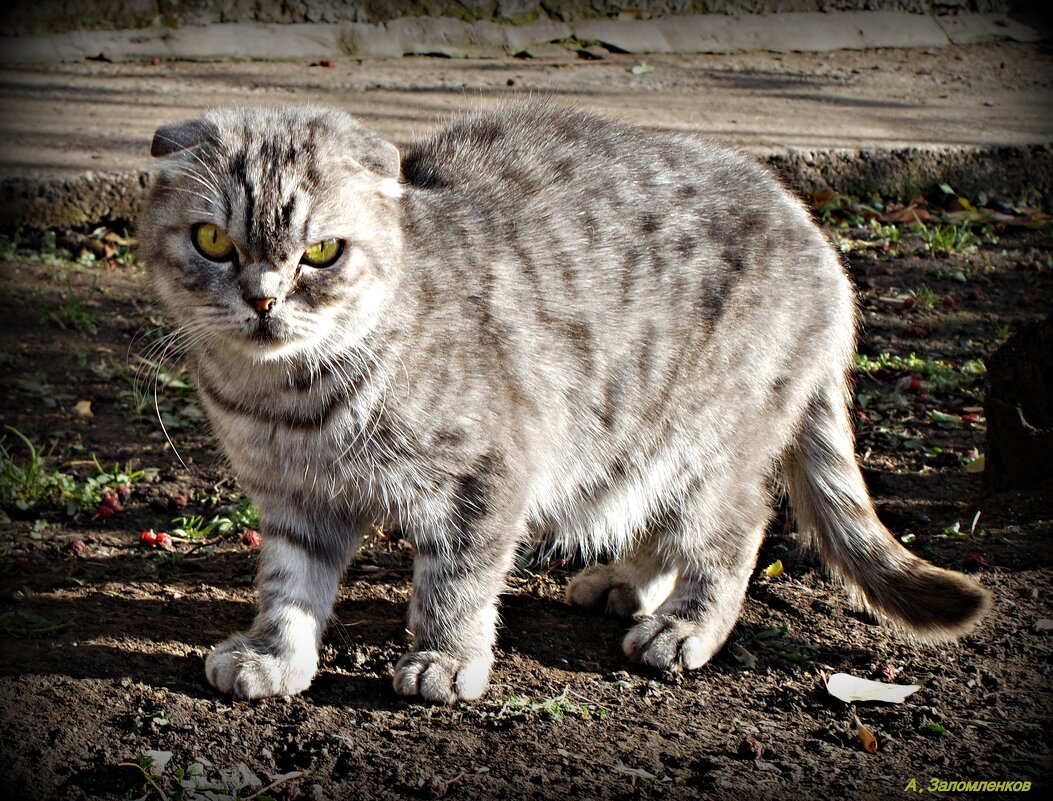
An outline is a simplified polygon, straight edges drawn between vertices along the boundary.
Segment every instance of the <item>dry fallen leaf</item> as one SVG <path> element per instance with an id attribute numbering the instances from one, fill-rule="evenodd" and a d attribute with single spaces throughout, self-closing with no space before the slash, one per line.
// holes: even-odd
<path id="1" fill-rule="evenodd" d="M 71 412 L 73 416 L 78 419 L 90 419 L 94 417 L 94 414 L 91 408 L 91 400 L 81 400 L 75 404 Z"/>
<path id="2" fill-rule="evenodd" d="M 159 750 L 147 750 L 144 755 L 151 760 L 147 769 L 150 774 L 154 776 L 160 776 L 172 757 L 172 752 Z"/>
<path id="3" fill-rule="evenodd" d="M 858 716 L 853 715 L 853 722 L 856 728 L 857 734 L 865 750 L 870 753 L 876 753 L 878 750 L 878 742 L 876 736 L 859 720 Z"/>
<path id="4" fill-rule="evenodd" d="M 754 655 L 741 645 L 733 642 L 728 647 L 729 650 L 733 657 L 744 667 L 751 670 L 756 669 L 757 665 L 756 659 Z"/>
<path id="5" fill-rule="evenodd" d="M 826 686 L 829 693 L 847 703 L 858 701 L 881 701 L 891 703 L 902 703 L 906 697 L 920 689 L 920 685 L 904 685 L 884 683 L 861 678 L 842 673 L 836 673 L 827 680 Z"/>

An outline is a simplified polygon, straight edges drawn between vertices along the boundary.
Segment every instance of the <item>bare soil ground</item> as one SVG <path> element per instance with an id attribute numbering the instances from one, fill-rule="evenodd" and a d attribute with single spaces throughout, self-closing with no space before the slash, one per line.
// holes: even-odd
<path id="1" fill-rule="evenodd" d="M 1050 313 L 1053 241 L 1048 228 L 972 228 L 942 254 L 931 233 L 864 224 L 858 206 L 820 197 L 860 292 L 862 313 L 857 405 L 859 453 L 882 517 L 912 549 L 941 566 L 973 570 L 997 598 L 992 615 L 957 647 L 912 645 L 855 611 L 782 521 L 771 527 L 734 641 L 708 667 L 689 675 L 653 675 L 625 664 L 619 645 L 625 623 L 571 609 L 560 600 L 572 564 L 523 562 L 506 597 L 493 687 L 484 701 L 447 708 L 402 700 L 390 688 L 392 666 L 407 644 L 402 624 L 413 560 L 394 532 L 380 532 L 348 571 L 313 687 L 298 697 L 239 704 L 217 694 L 204 681 L 203 657 L 209 647 L 251 620 L 255 550 L 243 535 L 252 518 L 175 366 L 161 378 L 156 409 L 189 470 L 182 468 L 160 428 L 152 396 L 153 368 L 146 367 L 147 403 L 143 410 L 132 380 L 161 322 L 141 272 L 105 232 L 3 242 L 2 418 L 42 452 L 36 498 L 7 476 L 0 539 L 0 783 L 4 797 L 29 799 L 247 797 L 283 799 L 693 798 L 709 794 L 740 798 L 896 798 L 944 780 L 1032 781 L 1031 795 L 1048 788 L 1051 762 L 1051 635 L 1038 622 L 1051 618 L 1053 510 L 1049 489 L 982 498 L 980 474 L 966 469 L 984 449 L 982 359 L 1021 323 Z M 840 672 L 923 687 L 900 705 L 842 702 L 826 693 L 821 674 Z M 3 469 L 25 471 L 32 459 L 26 444 L 7 428 Z M 184 530 L 169 549 L 141 545 L 140 531 Z M 150 751 L 171 760 L 151 783 L 135 764 Z M 853 716 L 877 737 L 876 753 L 864 749 Z M 777 558 L 785 568 L 777 579 L 760 575 Z"/>

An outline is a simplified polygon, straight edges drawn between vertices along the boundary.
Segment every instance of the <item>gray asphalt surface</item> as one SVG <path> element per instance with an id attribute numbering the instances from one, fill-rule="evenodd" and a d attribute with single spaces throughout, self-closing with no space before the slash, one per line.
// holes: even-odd
<path id="1" fill-rule="evenodd" d="M 1039 43 L 996 42 L 945 47 L 843 50 L 823 53 L 667 54 L 623 54 L 590 61 L 567 49 L 539 49 L 539 58 L 454 59 L 419 57 L 386 60 L 314 59 L 309 52 L 296 61 L 129 61 L 114 63 L 84 60 L 5 65 L 0 71 L 0 203 L 7 222 L 31 207 L 36 218 L 66 223 L 70 206 L 86 217 L 119 215 L 141 189 L 152 133 L 159 124 L 198 115 L 205 107 L 235 104 L 323 103 L 348 110 L 398 144 L 426 134 L 452 112 L 540 93 L 556 95 L 561 101 L 658 129 L 690 131 L 744 148 L 760 157 L 791 156 L 806 165 L 813 159 L 839 153 L 841 165 L 887 159 L 896 151 L 913 150 L 919 160 L 960 162 L 965 154 L 1011 146 L 994 160 L 1017 159 L 1025 176 L 1036 151 L 1048 159 L 1053 136 L 1053 54 Z M 1044 165 L 1033 165 L 1040 185 Z M 1005 166 L 980 163 L 978 170 Z"/>

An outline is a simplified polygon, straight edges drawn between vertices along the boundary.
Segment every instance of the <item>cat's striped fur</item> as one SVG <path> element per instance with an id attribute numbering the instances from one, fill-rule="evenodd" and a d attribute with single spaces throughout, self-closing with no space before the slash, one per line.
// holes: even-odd
<path id="1" fill-rule="evenodd" d="M 441 701 L 481 696 L 491 667 L 499 594 L 517 548 L 532 529 L 592 556 L 614 554 L 614 562 L 589 569 L 568 586 L 569 601 L 639 618 L 623 643 L 630 658 L 665 669 L 698 668 L 721 647 L 736 620 L 770 510 L 772 478 L 783 471 L 797 519 L 864 606 L 922 640 L 962 635 L 990 604 L 987 593 L 965 576 L 933 567 L 903 549 L 877 519 L 856 463 L 845 401 L 845 374 L 854 339 L 854 300 L 837 256 L 805 212 L 764 170 L 742 155 L 686 137 L 661 136 L 541 102 L 472 114 L 402 154 L 346 115 L 327 108 L 219 110 L 157 131 L 153 152 L 164 159 L 140 225 L 140 246 L 159 294 L 192 353 L 201 399 L 237 476 L 261 509 L 265 536 L 258 576 L 258 614 L 252 629 L 217 646 L 205 664 L 211 684 L 240 698 L 297 692 L 307 687 L 316 669 L 318 646 L 347 560 L 372 521 L 393 520 L 417 546 L 408 626 L 414 643 L 395 669 L 395 690 Z M 233 262 L 212 263 L 191 245 L 192 226 L 206 222 L 226 230 L 237 249 Z M 329 238 L 346 243 L 335 265 L 318 269 L 300 261 L 306 247 Z"/>

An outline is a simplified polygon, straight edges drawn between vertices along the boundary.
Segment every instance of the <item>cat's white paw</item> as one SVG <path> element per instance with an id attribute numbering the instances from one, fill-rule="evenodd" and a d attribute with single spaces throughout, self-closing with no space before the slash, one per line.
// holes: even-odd
<path id="1" fill-rule="evenodd" d="M 707 663 L 719 647 L 720 643 L 715 644 L 700 624 L 666 615 L 659 615 L 642 621 L 631 629 L 623 641 L 624 652 L 631 659 L 645 665 L 667 671 L 694 670 Z"/>
<path id="2" fill-rule="evenodd" d="M 213 687 L 238 699 L 251 699 L 279 695 L 291 695 L 303 691 L 310 685 L 317 668 L 317 657 L 313 655 L 303 655 L 299 658 L 283 658 L 270 653 L 243 635 L 236 634 L 214 648 L 206 658 L 205 667 L 207 679 Z"/>
<path id="3" fill-rule="evenodd" d="M 451 704 L 459 700 L 472 700 L 480 698 L 486 690 L 492 661 L 491 657 L 463 660 L 439 651 L 421 651 L 406 653 L 396 665 L 393 683 L 395 691 L 401 695 L 410 696 L 418 695 L 429 701 Z"/>

